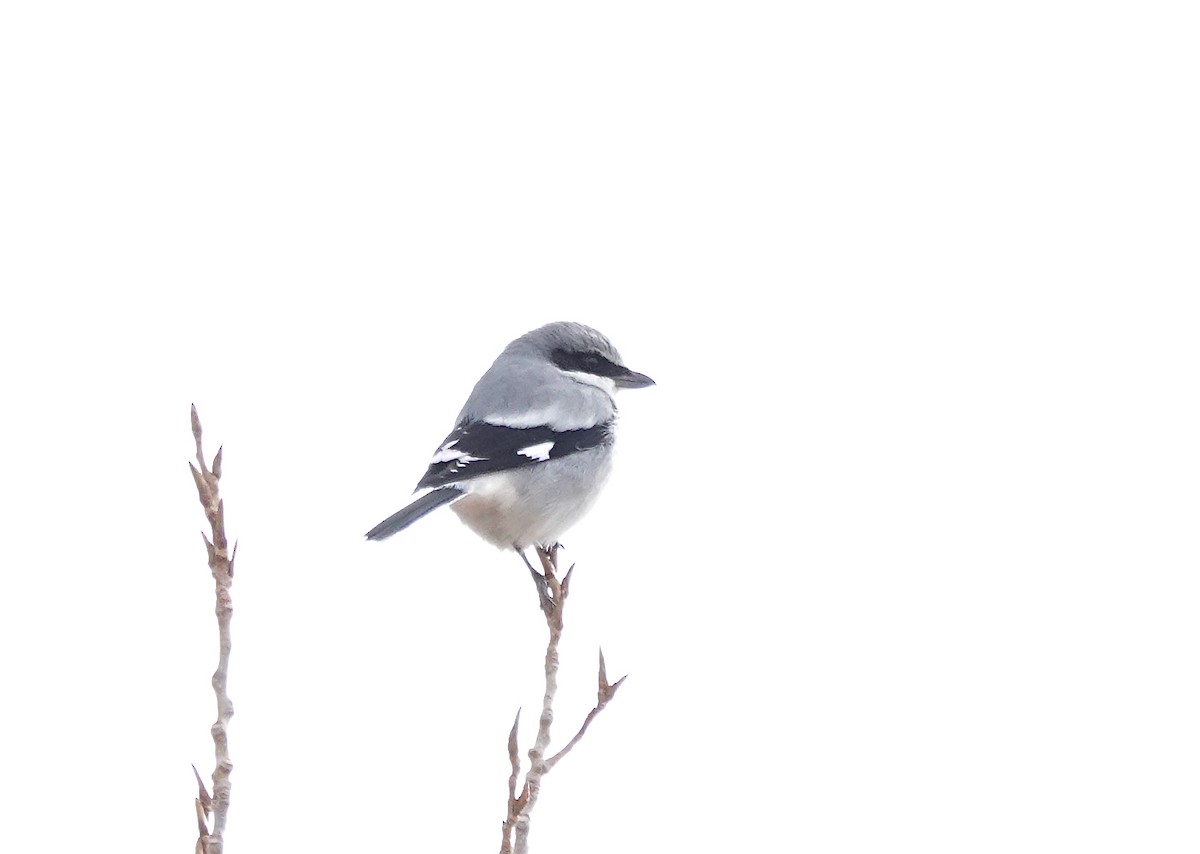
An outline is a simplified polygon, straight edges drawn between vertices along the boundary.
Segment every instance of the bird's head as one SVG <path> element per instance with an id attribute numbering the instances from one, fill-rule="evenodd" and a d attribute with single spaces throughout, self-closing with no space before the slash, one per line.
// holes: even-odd
<path id="1" fill-rule="evenodd" d="M 513 343 L 535 349 L 539 355 L 576 381 L 600 387 L 611 393 L 618 389 L 647 387 L 655 384 L 651 378 L 626 367 L 618 351 L 604 335 L 592 328 L 580 323 L 561 321 L 548 324 L 528 333 Z"/>

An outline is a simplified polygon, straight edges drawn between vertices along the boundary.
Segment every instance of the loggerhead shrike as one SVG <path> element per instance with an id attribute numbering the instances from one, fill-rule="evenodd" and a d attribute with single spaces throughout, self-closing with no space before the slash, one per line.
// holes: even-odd
<path id="1" fill-rule="evenodd" d="M 511 342 L 477 382 L 451 431 L 438 448 L 416 489 L 424 494 L 365 534 L 368 540 L 383 540 L 447 503 L 467 526 L 493 545 L 517 550 L 537 581 L 539 576 L 524 554 L 529 545 L 547 551 L 557 545 L 559 536 L 589 511 L 610 473 L 617 408 L 613 397 L 618 389 L 649 387 L 655 381 L 626 367 L 607 337 L 584 324 L 556 321 L 532 331 Z"/>

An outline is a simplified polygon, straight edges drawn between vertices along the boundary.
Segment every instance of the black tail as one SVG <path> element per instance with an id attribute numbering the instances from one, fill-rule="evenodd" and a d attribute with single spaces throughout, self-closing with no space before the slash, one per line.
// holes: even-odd
<path id="1" fill-rule="evenodd" d="M 457 487 L 449 486 L 430 491 L 377 525 L 366 534 L 367 540 L 383 540 L 404 529 L 420 518 L 441 506 L 462 497 L 465 493 Z"/>

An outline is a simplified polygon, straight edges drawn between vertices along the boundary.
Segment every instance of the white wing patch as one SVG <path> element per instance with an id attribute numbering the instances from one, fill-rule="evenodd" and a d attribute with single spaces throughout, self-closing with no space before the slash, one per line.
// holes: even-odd
<path id="1" fill-rule="evenodd" d="M 431 461 L 431 465 L 450 462 L 454 462 L 460 465 L 483 459 L 453 448 L 459 440 L 455 439 L 444 444 L 435 454 Z"/>
<path id="2" fill-rule="evenodd" d="M 546 461 L 550 459 L 550 452 L 555 443 L 552 441 L 547 441 L 516 450 L 517 453 L 535 460 Z"/>

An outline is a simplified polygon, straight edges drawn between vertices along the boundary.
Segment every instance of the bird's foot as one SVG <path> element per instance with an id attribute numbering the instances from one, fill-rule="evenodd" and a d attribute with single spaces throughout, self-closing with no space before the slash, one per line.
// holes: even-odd
<path id="1" fill-rule="evenodd" d="M 548 618 L 557 608 L 557 604 L 550 590 L 550 585 L 547 580 L 547 576 L 537 570 L 530 562 L 522 549 L 515 549 L 521 557 L 528 569 L 536 587 L 539 599 L 539 607 Z M 542 558 L 543 566 L 546 566 L 541 547 L 538 547 L 539 558 Z M 552 564 L 546 569 L 552 579 Z"/>

